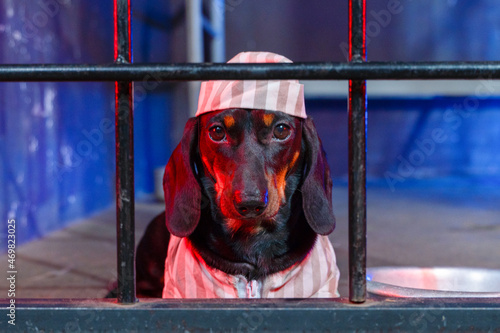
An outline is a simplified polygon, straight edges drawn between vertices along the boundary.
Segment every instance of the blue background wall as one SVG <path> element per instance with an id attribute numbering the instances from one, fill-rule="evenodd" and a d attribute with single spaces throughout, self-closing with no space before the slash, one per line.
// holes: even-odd
<path id="1" fill-rule="evenodd" d="M 0 212 L 2 221 L 12 218 L 16 218 L 18 243 L 41 236 L 64 225 L 70 221 L 108 206 L 113 196 L 113 131 L 113 85 L 108 83 L 0 83 L 0 152 L 1 156 L 0 177 Z M 112 15 L 112 7 L 104 2 L 66 1 L 39 1 L 1 1 L 0 20 L 0 61 L 5 64 L 26 63 L 97 63 L 114 61 L 112 48 L 113 32 L 112 22 L 103 14 Z M 3 232 L 6 224 L 1 223 Z"/>
<path id="2" fill-rule="evenodd" d="M 500 160 L 496 147 L 500 146 L 500 89 L 488 77 L 473 82 L 467 95 L 450 97 L 424 94 L 423 98 L 418 98 L 418 91 L 409 91 L 409 96 L 390 97 L 390 89 L 381 97 L 374 97 L 368 88 L 368 179 L 390 187 L 414 184 L 411 180 L 451 177 L 498 181 L 500 170 Z M 498 61 L 500 52 L 500 2 L 490 0 L 418 0 L 367 0 L 367 59 L 374 61 Z M 226 18 L 229 25 L 227 51 L 229 57 L 242 50 L 267 50 L 284 54 L 294 61 L 345 61 L 347 56 L 347 1 L 314 0 L 302 5 L 284 0 L 271 1 L 257 0 L 226 3 Z M 326 149 L 334 176 L 338 180 L 345 180 L 347 176 L 347 127 L 346 98 L 323 97 L 306 101 L 308 113 L 315 118 Z M 447 82 L 433 81 L 438 89 Z M 404 84 L 394 80 L 394 88 Z"/>
<path id="3" fill-rule="evenodd" d="M 0 83 L 0 218 L 5 222 L 9 217 L 17 220 L 17 241 L 22 242 L 44 235 L 65 225 L 70 222 L 97 212 L 114 204 L 114 177 L 115 173 L 114 148 L 114 83 Z M 111 1 L 39 0 L 0 1 L 0 62 L 5 64 L 28 63 L 113 63 L 113 5 Z M 138 83 L 136 87 L 135 114 L 136 191 L 138 199 L 153 191 L 152 173 L 155 166 L 165 164 L 170 153 L 168 88 L 153 81 L 148 84 Z M 161 22 L 168 18 L 168 5 L 151 2 L 136 2 L 133 32 L 136 47 L 135 60 L 141 62 L 167 62 L 168 37 L 164 26 L 157 26 L 144 18 L 151 17 Z M 0 230 L 5 233 L 6 223 L 2 223 Z"/>
<path id="4" fill-rule="evenodd" d="M 17 218 L 19 241 L 41 236 L 70 222 L 114 205 L 114 110 L 113 85 L 109 83 L 0 83 L 0 219 Z M 500 164 L 497 148 L 500 144 L 499 92 L 486 79 L 476 85 L 482 93 L 451 97 L 436 96 L 429 98 L 381 97 L 369 99 L 368 134 L 368 174 L 370 181 L 394 187 L 410 184 L 414 180 L 456 177 L 481 181 L 498 179 Z M 368 59 L 373 60 L 429 61 L 446 60 L 498 60 L 500 44 L 500 4 L 492 0 L 398 0 L 368 0 Z M 0 63 L 111 63 L 113 59 L 113 25 L 111 1 L 55 0 L 0 0 Z M 227 59 L 240 51 L 265 50 L 283 54 L 295 61 L 346 61 L 347 23 L 347 5 L 346 1 L 312 0 L 307 2 L 296 0 L 226 0 L 225 5 L 227 36 Z M 136 84 L 135 134 L 136 196 L 140 201 L 153 192 L 153 169 L 165 164 L 172 149 L 178 141 L 187 116 L 185 87 L 181 84 L 163 83 L 146 85 L 140 82 Z M 160 1 L 132 1 L 134 62 L 185 62 L 185 32 L 182 16 L 183 0 Z M 324 97 L 306 100 L 309 115 L 314 117 L 326 148 L 336 183 L 344 182 L 347 174 L 347 118 L 345 98 Z M 0 231 L 5 232 L 6 224 L 2 222 Z"/>

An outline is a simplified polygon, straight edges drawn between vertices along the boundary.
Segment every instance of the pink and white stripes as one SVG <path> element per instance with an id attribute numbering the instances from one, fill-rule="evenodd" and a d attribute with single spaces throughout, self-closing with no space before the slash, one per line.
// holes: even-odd
<path id="1" fill-rule="evenodd" d="M 271 275 L 263 280 L 247 280 L 242 276 L 230 275 L 208 266 L 191 245 L 188 238 L 181 238 L 171 235 L 165 267 L 165 283 L 163 293 L 163 298 L 306 298 L 310 297 L 317 298 L 330 298 L 339 296 L 337 291 L 339 272 L 336 263 L 334 250 L 327 236 L 319 236 L 312 250 L 304 260 L 285 270 Z"/>
<path id="2" fill-rule="evenodd" d="M 201 86 L 196 116 L 208 112 L 231 108 L 260 109 L 274 111 L 280 111 L 301 118 L 307 118 L 305 110 L 303 85 L 296 80 L 240 80 L 234 81 L 222 80 L 202 82 Z M 227 63 L 291 63 L 291 61 L 285 57 L 280 55 L 268 52 L 241 52 Z"/>

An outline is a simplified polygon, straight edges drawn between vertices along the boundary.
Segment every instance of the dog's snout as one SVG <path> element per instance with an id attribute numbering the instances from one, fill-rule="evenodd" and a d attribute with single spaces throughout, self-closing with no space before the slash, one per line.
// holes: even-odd
<path id="1" fill-rule="evenodd" d="M 268 196 L 267 191 L 263 193 L 256 193 L 253 195 L 247 195 L 237 190 L 234 197 L 234 205 L 239 214 L 247 218 L 257 217 L 262 214 L 265 210 L 267 206 L 268 202 Z"/>

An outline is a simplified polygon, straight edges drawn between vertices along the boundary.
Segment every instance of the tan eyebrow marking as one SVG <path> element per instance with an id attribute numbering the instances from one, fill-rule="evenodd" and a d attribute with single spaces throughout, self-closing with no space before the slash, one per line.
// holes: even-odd
<path id="1" fill-rule="evenodd" d="M 264 124 L 267 126 L 270 126 L 272 123 L 274 119 L 274 115 L 272 114 L 264 114 L 263 117 Z"/>
<path id="2" fill-rule="evenodd" d="M 234 118 L 232 117 L 234 116 L 226 115 L 224 118 L 224 123 L 227 129 L 228 128 L 229 128 L 233 126 L 235 122 Z"/>
<path id="3" fill-rule="evenodd" d="M 296 151 L 293 157 L 289 167 L 290 169 L 293 168 L 293 167 L 295 164 L 300 154 L 301 153 L 297 151 L 297 153 Z"/>

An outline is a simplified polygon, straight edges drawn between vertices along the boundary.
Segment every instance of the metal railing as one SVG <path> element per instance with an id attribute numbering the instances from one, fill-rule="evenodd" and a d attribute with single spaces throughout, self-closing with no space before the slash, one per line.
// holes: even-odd
<path id="1" fill-rule="evenodd" d="M 107 300 L 18 300 L 19 329 L 28 331 L 32 329 L 49 331 L 124 330 L 195 331 L 212 329 L 216 331 L 336 330 L 385 330 L 397 328 L 403 330 L 491 330 L 498 329 L 497 314 L 500 309 L 500 303 L 494 299 L 394 299 L 388 302 L 384 299 L 366 298 L 366 79 L 463 79 L 500 78 L 500 62 L 478 62 L 402 63 L 366 62 L 365 45 L 365 0 L 349 0 L 349 15 L 350 62 L 346 63 L 234 64 L 131 64 L 130 13 L 130 0 L 115 0 L 115 64 L 101 65 L 0 65 L 0 81 L 116 81 L 116 128 L 117 194 L 118 298 Z M 260 79 L 349 80 L 349 284 L 350 290 L 349 299 L 291 300 L 167 300 L 135 299 L 134 233 L 133 124 L 133 94 L 132 81 L 149 81 L 204 80 L 209 79 Z M 8 306 L 8 300 L 2 300 L 1 307 Z"/>

